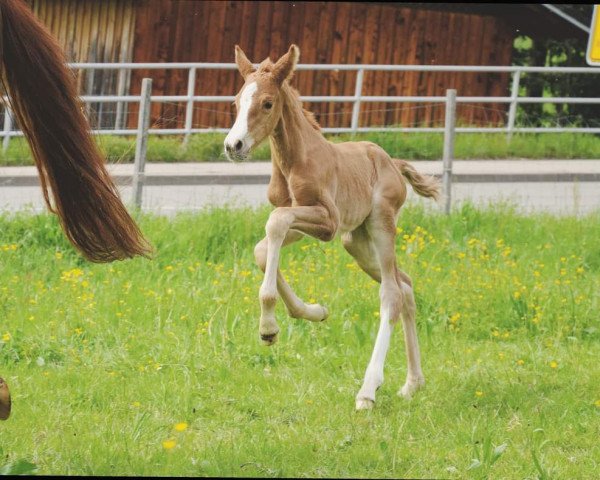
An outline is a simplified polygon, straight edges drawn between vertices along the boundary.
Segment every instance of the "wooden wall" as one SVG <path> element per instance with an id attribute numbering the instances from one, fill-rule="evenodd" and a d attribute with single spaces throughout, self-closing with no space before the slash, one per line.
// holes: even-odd
<path id="1" fill-rule="evenodd" d="M 135 17 L 134 0 L 104 0 L 100 1 L 84 0 L 28 0 L 27 2 L 35 14 L 53 33 L 65 51 L 68 60 L 72 62 L 132 62 L 133 38 Z M 115 94 L 117 90 L 117 72 L 113 70 L 98 70 L 78 73 L 79 91 L 83 94 Z M 114 124 L 115 104 L 105 104 L 99 103 L 91 105 L 95 122 L 101 125 L 109 126 Z M 129 87 L 129 77 L 125 81 L 127 93 Z"/>
<path id="2" fill-rule="evenodd" d="M 133 57 L 135 61 L 233 62 L 235 43 L 242 47 L 252 62 L 258 62 L 269 56 L 274 60 L 287 51 L 291 43 L 299 44 L 301 52 L 300 63 L 429 64 L 510 65 L 513 33 L 509 25 L 492 16 L 437 11 L 424 5 L 411 7 L 380 3 L 353 2 L 203 1 L 144 0 L 136 3 L 135 41 Z M 447 88 L 456 88 L 459 95 L 508 95 L 509 74 L 405 72 L 393 73 L 365 73 L 363 95 L 444 95 Z M 372 103 L 363 105 L 360 126 L 400 124 L 404 126 L 421 125 L 440 125 L 443 121 L 444 107 L 419 104 Z M 355 74 L 350 71 L 297 72 L 294 83 L 303 95 L 354 95 Z M 241 88 L 242 82 L 238 72 L 214 71 L 198 72 L 196 95 L 233 95 Z M 142 76 L 154 77 L 154 94 L 186 94 L 187 72 L 173 70 L 157 72 L 138 71 L 132 76 L 131 93 L 139 92 Z M 482 104 L 458 107 L 459 123 L 475 125 L 502 123 L 506 116 L 506 104 Z M 196 104 L 194 127 L 230 127 L 233 121 L 233 107 L 228 104 Z M 349 126 L 352 104 L 308 104 L 323 126 Z M 153 124 L 157 126 L 181 126 L 185 106 L 181 105 L 153 106 Z M 130 118 L 131 125 L 135 125 L 135 118 Z"/>
<path id="3" fill-rule="evenodd" d="M 235 43 L 240 44 L 252 61 L 259 62 L 269 56 L 274 60 L 286 51 L 292 42 L 301 48 L 301 63 L 426 64 L 510 65 L 513 31 L 505 21 L 491 16 L 440 11 L 431 6 L 359 2 L 208 1 L 174 0 L 27 0 L 34 12 L 58 38 L 70 61 L 233 62 Z M 402 72 L 395 73 L 367 72 L 364 78 L 363 95 L 444 95 L 447 88 L 456 88 L 459 95 L 508 95 L 509 76 L 505 74 Z M 372 103 L 362 105 L 360 126 L 393 125 L 442 125 L 444 112 L 443 105 Z M 303 95 L 353 95 L 356 73 L 341 71 L 296 72 L 294 84 Z M 154 94 L 187 94 L 187 72 L 182 70 L 156 71 L 135 70 L 126 81 L 127 91 L 133 94 L 139 93 L 142 78 L 147 75 L 154 79 Z M 241 88 L 242 82 L 238 72 L 209 70 L 198 72 L 196 94 L 215 95 L 233 95 Z M 459 123 L 474 125 L 503 123 L 506 116 L 506 104 L 458 105 Z M 196 104 L 194 127 L 230 127 L 234 118 L 234 110 L 229 102 Z M 352 103 L 307 104 L 323 126 L 350 126 Z M 80 92 L 85 94 L 116 93 L 117 71 L 97 71 L 78 76 Z M 153 105 L 153 125 L 159 127 L 183 126 L 185 104 Z M 92 106 L 98 125 L 107 126 L 114 124 L 115 104 L 96 104 Z M 130 104 L 127 125 L 136 126 L 137 105 Z"/>

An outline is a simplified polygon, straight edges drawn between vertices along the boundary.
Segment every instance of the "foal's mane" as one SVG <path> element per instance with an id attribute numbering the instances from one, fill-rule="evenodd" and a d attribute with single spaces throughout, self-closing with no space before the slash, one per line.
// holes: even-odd
<path id="1" fill-rule="evenodd" d="M 291 86 L 290 83 L 293 77 L 293 73 L 285 82 L 282 88 L 287 88 L 292 97 L 299 105 L 304 116 L 309 122 L 313 129 L 321 132 L 321 128 L 315 117 L 314 113 L 305 109 L 302 105 L 302 101 L 300 99 L 300 94 L 297 89 Z M 260 64 L 257 73 L 268 74 L 272 72 L 274 64 L 271 60 L 267 58 Z"/>

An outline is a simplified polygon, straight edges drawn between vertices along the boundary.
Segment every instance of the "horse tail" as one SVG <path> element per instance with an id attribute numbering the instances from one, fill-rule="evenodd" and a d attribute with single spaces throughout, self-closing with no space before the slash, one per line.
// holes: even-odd
<path id="1" fill-rule="evenodd" d="M 78 98 L 74 75 L 69 71 L 61 47 L 21 0 L 0 0 L 0 52 L 1 84 L 10 96 L 9 102 L 19 125 L 29 143 L 39 173 L 45 201 L 50 211 L 57 214 L 67 237 L 88 260 L 95 262 L 106 262 L 128 258 L 138 255 L 149 256 L 151 248 L 121 201 L 117 189 L 105 168 L 103 158 L 89 131 L 90 127 Z"/>
<path id="2" fill-rule="evenodd" d="M 396 166 L 411 185 L 416 193 L 423 197 L 432 198 L 436 201 L 439 197 L 440 193 L 440 183 L 434 176 L 420 174 L 411 164 L 404 160 L 398 159 L 393 159 L 393 161 Z"/>

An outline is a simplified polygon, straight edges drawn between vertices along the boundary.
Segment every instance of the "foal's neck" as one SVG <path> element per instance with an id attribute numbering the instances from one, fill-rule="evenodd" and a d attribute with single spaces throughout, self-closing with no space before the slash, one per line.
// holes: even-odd
<path id="1" fill-rule="evenodd" d="M 282 170 L 284 174 L 289 173 L 293 165 L 305 163 L 307 149 L 319 142 L 327 142 L 320 132 L 316 130 L 304 114 L 301 103 L 297 95 L 288 84 L 283 84 L 281 94 L 283 102 L 282 115 L 270 137 L 272 161 Z"/>

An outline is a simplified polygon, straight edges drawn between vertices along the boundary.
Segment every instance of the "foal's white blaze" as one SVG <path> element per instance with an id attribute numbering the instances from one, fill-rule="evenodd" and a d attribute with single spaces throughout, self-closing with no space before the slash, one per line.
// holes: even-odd
<path id="1" fill-rule="evenodd" d="M 226 147 L 228 146 L 235 151 L 235 146 L 240 140 L 243 144 L 243 150 L 246 151 L 253 145 L 254 141 L 248 131 L 248 117 L 250 108 L 252 104 L 252 99 L 257 89 L 257 82 L 252 82 L 243 89 L 240 99 L 240 107 L 238 115 L 224 142 Z"/>

